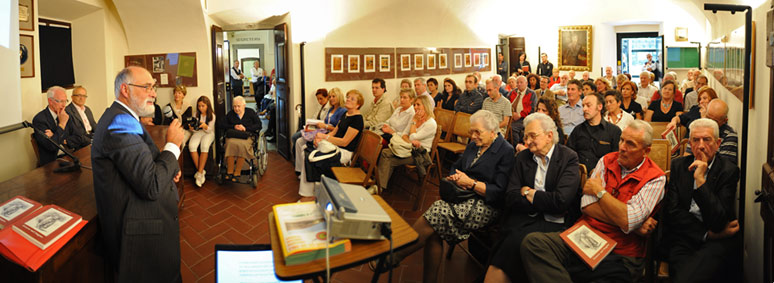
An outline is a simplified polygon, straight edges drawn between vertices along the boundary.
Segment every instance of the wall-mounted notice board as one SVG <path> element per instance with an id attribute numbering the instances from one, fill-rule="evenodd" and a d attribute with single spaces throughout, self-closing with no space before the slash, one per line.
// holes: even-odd
<path id="1" fill-rule="evenodd" d="M 700 63 L 699 52 L 698 48 L 694 47 L 667 47 L 666 62 L 666 67 L 671 69 L 684 68 L 698 68 Z"/>
<path id="2" fill-rule="evenodd" d="M 325 67 L 326 81 L 341 81 L 364 80 L 371 80 L 375 78 L 390 79 L 395 78 L 395 71 L 392 64 L 395 60 L 395 48 L 325 48 Z"/>
<path id="3" fill-rule="evenodd" d="M 173 87 L 177 85 L 183 85 L 189 87 L 196 87 L 198 84 L 198 77 L 196 65 L 196 52 L 186 52 L 184 53 L 150 54 L 136 55 L 129 55 L 125 56 L 125 66 L 138 66 L 143 67 L 149 71 L 159 87 Z"/>

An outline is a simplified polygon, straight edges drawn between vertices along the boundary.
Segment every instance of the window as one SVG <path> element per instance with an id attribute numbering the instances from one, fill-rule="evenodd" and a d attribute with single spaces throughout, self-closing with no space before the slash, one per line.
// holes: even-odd
<path id="1" fill-rule="evenodd" d="M 72 48 L 71 25 L 67 23 L 40 18 L 39 23 L 40 65 L 41 69 L 41 88 L 44 93 L 50 87 L 56 85 L 64 87 L 68 87 L 75 84 L 72 54 Z"/>

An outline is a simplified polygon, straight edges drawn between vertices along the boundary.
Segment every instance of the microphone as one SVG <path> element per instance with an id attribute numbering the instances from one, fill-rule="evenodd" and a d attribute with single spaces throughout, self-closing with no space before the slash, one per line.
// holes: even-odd
<path id="1" fill-rule="evenodd" d="M 166 105 L 163 110 L 163 112 L 164 116 L 168 118 L 172 118 L 174 113 L 170 105 Z"/>
<path id="2" fill-rule="evenodd" d="M 54 145 L 66 155 L 74 161 L 72 163 L 68 162 L 60 162 L 60 168 L 54 169 L 54 172 L 57 173 L 71 172 L 80 170 L 81 165 L 79 159 L 73 155 L 57 142 L 48 137 L 45 132 L 35 127 L 29 122 L 25 120 L 21 123 L 24 127 L 31 128 L 35 131 L 35 133 L 41 136 L 50 143 Z"/>

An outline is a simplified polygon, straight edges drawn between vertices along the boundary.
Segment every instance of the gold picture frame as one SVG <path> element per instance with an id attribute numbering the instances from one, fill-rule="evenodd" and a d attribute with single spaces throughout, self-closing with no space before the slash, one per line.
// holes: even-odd
<path id="1" fill-rule="evenodd" d="M 560 26 L 558 32 L 558 66 L 559 70 L 592 71 L 592 62 L 593 38 L 591 25 L 584 25 L 582 26 Z"/>

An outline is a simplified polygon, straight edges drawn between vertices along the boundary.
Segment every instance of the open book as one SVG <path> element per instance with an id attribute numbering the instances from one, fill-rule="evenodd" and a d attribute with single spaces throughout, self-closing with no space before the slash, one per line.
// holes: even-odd
<path id="1" fill-rule="evenodd" d="M 273 206 L 273 210 L 282 249 L 282 253 L 286 265 L 292 265 L 304 263 L 320 258 L 325 258 L 326 238 L 326 230 L 324 217 L 315 202 L 304 202 L 300 203 L 281 204 Z M 349 239 L 342 239 L 330 243 L 330 249 L 329 253 L 331 256 L 342 253 L 347 252 L 351 250 L 351 243 Z"/>
<path id="2" fill-rule="evenodd" d="M 587 222 L 580 220 L 574 225 L 560 234 L 562 239 L 592 270 L 613 250 L 617 243 L 607 236 L 591 227 Z"/>

